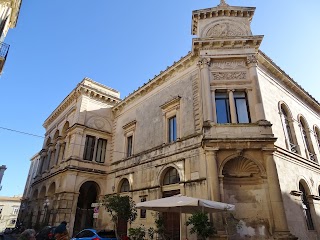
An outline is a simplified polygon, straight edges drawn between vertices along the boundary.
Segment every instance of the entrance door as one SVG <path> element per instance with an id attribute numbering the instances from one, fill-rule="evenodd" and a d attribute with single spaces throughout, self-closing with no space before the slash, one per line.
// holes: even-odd
<path id="1" fill-rule="evenodd" d="M 164 212 L 163 215 L 162 214 L 164 220 L 165 234 L 170 240 L 179 240 L 180 238 L 180 213 L 172 212 Z M 163 192 L 163 197 L 168 197 L 180 194 L 180 190 L 173 190 L 171 191 L 167 191 Z"/>
<path id="2" fill-rule="evenodd" d="M 94 210 L 91 206 L 92 203 L 96 202 L 98 194 L 98 190 L 99 188 L 98 186 L 95 182 L 89 181 L 83 184 L 80 189 L 80 193 L 78 198 L 77 207 L 73 232 L 73 234 L 76 234 L 85 228 L 93 228 L 93 214 Z"/>

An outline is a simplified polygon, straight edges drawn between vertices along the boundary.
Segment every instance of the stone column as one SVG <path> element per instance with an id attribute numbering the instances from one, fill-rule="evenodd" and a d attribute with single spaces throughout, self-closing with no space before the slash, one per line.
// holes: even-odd
<path id="1" fill-rule="evenodd" d="M 41 168 L 40 169 L 42 170 L 40 170 L 42 174 L 46 169 L 47 157 L 47 150 L 42 150 L 40 154 L 42 160 L 41 164 Z"/>
<path id="2" fill-rule="evenodd" d="M 231 119 L 231 123 L 237 123 L 237 116 L 235 103 L 234 99 L 234 95 L 233 94 L 234 90 L 228 90 L 229 101 L 230 109 Z"/>
<path id="3" fill-rule="evenodd" d="M 257 66 L 257 59 L 255 54 L 247 56 L 247 64 L 249 72 L 250 80 L 252 80 L 253 89 L 253 93 L 255 101 L 253 103 L 249 103 L 249 104 L 253 104 L 256 106 L 255 107 L 256 121 L 260 120 L 264 120 L 266 119 L 264 111 L 261 93 L 259 83 L 258 76 L 256 68 Z"/>
<path id="4" fill-rule="evenodd" d="M 274 239 L 296 239 L 289 231 L 283 203 L 280 187 L 276 164 L 274 158 L 273 153 L 274 149 L 263 149 L 263 157 L 265 162 L 267 174 L 267 181 L 269 189 L 270 199 L 270 205 L 273 217 L 273 222 L 274 226 L 271 228 L 275 230 L 274 231 Z"/>
<path id="5" fill-rule="evenodd" d="M 217 150 L 219 149 L 215 149 L 205 148 L 206 165 L 207 169 L 207 183 L 209 187 L 209 189 L 211 200 L 216 201 L 220 201 L 220 189 L 218 176 L 217 157 Z"/>
<path id="6" fill-rule="evenodd" d="M 60 153 L 61 143 L 59 140 L 56 145 L 55 157 L 54 161 L 54 165 L 58 165 L 59 157 Z"/>
<path id="7" fill-rule="evenodd" d="M 202 102 L 203 106 L 202 107 L 204 116 L 203 119 L 205 121 L 213 121 L 213 113 L 211 98 L 210 78 L 210 72 L 209 68 L 210 64 L 210 58 L 203 58 L 199 60 L 198 65 L 200 69 L 200 76 L 201 88 Z"/>
<path id="8" fill-rule="evenodd" d="M 215 91 L 212 91 L 211 94 L 212 97 L 211 98 L 212 107 L 213 111 L 212 112 L 213 116 L 213 120 L 216 124 L 217 123 L 217 119 L 216 108 L 215 95 Z"/>

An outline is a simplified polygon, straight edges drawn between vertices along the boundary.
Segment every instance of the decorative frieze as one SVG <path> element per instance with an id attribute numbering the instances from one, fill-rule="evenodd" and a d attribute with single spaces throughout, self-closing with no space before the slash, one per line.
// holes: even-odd
<path id="1" fill-rule="evenodd" d="M 212 73 L 213 77 L 213 80 L 246 80 L 247 78 L 247 72 L 243 71 L 239 72 L 214 72 Z"/>
<path id="2" fill-rule="evenodd" d="M 225 61 L 226 60 L 222 61 L 216 61 L 211 64 L 211 68 L 214 69 L 233 69 L 242 68 L 246 68 L 246 64 L 244 60 L 229 60 Z"/>

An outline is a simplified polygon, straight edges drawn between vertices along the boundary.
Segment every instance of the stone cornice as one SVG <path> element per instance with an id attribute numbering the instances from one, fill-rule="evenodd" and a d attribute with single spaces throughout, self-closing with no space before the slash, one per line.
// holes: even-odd
<path id="1" fill-rule="evenodd" d="M 310 105 L 318 114 L 320 111 L 320 103 L 306 91 L 295 81 L 288 75 L 278 66 L 264 53 L 260 50 L 259 49 L 258 56 L 258 62 L 268 70 L 289 89 L 290 89 L 295 93 L 304 101 L 305 101 L 310 104 Z"/>
<path id="2" fill-rule="evenodd" d="M 105 92 L 101 91 L 97 89 L 92 86 L 85 85 L 83 82 L 85 81 L 89 81 L 99 86 L 107 89 L 116 93 L 117 93 L 115 90 L 98 83 L 95 82 L 88 78 L 85 78 L 82 82 L 78 84 L 76 88 L 66 97 L 44 122 L 43 127 L 47 128 L 51 123 L 59 117 L 62 112 L 81 96 L 87 96 L 100 102 L 106 103 L 114 106 L 116 103 L 120 102 L 121 99 Z"/>
<path id="3" fill-rule="evenodd" d="M 12 11 L 10 17 L 10 26 L 8 27 L 12 28 L 16 27 L 16 26 L 20 11 L 22 0 L 2 0 L 1 2 L 0 0 L 0 4 L 12 9 Z"/>
<path id="4" fill-rule="evenodd" d="M 256 8 L 254 7 L 241 7 L 233 6 L 224 5 L 220 6 L 217 6 L 217 7 L 198 10 L 193 11 L 192 14 L 192 25 L 191 34 L 196 36 L 197 32 L 198 24 L 199 20 L 204 19 L 208 19 L 218 17 L 237 17 L 248 18 L 249 21 L 251 21 L 253 17 Z"/>
<path id="5" fill-rule="evenodd" d="M 184 70 L 189 67 L 193 64 L 197 57 L 193 53 L 192 55 L 190 51 L 186 56 L 182 57 L 179 61 L 175 62 L 172 66 L 168 67 L 165 71 L 161 71 L 159 75 L 156 75 L 153 79 L 146 83 L 141 87 L 140 87 L 120 102 L 112 109 L 114 113 L 121 111 L 124 107 L 134 100 L 141 98 L 141 97 L 150 92 L 158 86 L 162 84 L 172 77 L 178 72 Z"/>
<path id="6" fill-rule="evenodd" d="M 201 50 L 223 49 L 234 49 L 253 48 L 258 50 L 263 39 L 263 35 L 257 35 L 255 36 L 236 37 L 206 38 L 194 38 L 192 41 L 192 50 L 193 54 L 195 54 Z"/>

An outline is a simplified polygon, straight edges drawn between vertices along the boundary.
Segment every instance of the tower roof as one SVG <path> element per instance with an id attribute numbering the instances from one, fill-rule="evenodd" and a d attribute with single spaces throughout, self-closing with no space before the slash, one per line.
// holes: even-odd
<path id="1" fill-rule="evenodd" d="M 193 36 L 197 34 L 199 20 L 204 19 L 216 18 L 221 17 L 234 17 L 247 18 L 250 23 L 252 19 L 256 8 L 254 7 L 249 7 L 231 6 L 226 3 L 225 0 L 221 0 L 219 5 L 216 6 L 216 7 L 197 10 L 192 11 L 192 28 L 191 32 Z"/>

